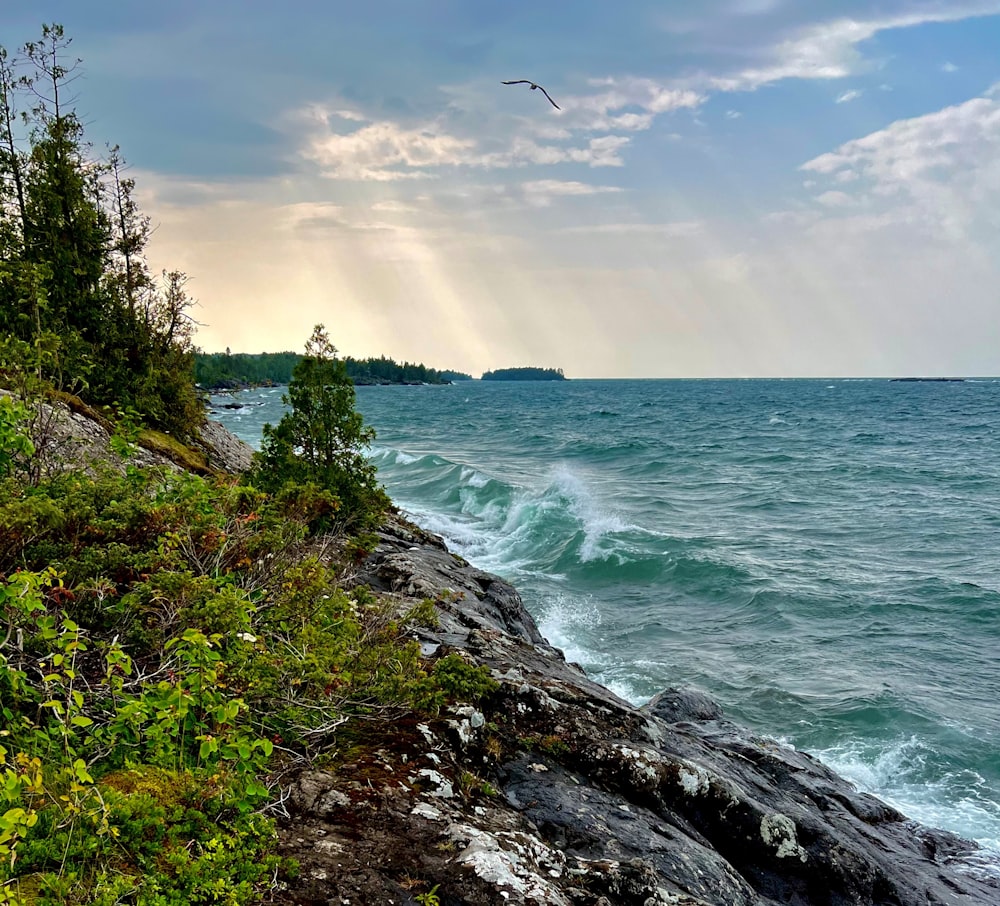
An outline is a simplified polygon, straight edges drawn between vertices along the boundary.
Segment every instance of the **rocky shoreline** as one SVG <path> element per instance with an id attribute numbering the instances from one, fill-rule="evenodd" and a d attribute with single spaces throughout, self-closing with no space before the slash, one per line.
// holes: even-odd
<path id="1" fill-rule="evenodd" d="M 939 906 L 996 906 L 1000 901 L 1000 878 L 977 867 L 977 844 L 913 822 L 804 754 L 761 738 L 727 720 L 718 704 L 696 691 L 670 688 L 639 709 L 598 684 L 546 642 L 513 586 L 448 551 L 442 540 L 395 516 L 384 525 L 376 550 L 357 567 L 350 581 L 369 586 L 405 610 L 429 598 L 436 602 L 437 626 L 414 629 L 426 657 L 437 658 L 453 652 L 489 668 L 498 688 L 478 703 L 450 709 L 431 721 L 405 716 L 391 724 L 382 719 L 345 731 L 331 769 L 291 768 L 279 781 L 280 794 L 270 809 L 279 819 L 280 849 L 301 867 L 274 892 L 274 902 L 290 904 L 407 904 L 411 906 L 489 906 L 493 904 L 552 904 L 556 906 Z M 112 448 L 108 426 L 89 413 L 56 401 L 42 407 L 40 421 L 46 432 L 44 469 L 93 468 L 100 463 L 125 468 Z M 211 420 L 196 443 L 207 467 L 233 473 L 246 469 L 253 450 Z M 132 462 L 180 467 L 158 452 L 139 448 Z"/>
<path id="2" fill-rule="evenodd" d="M 401 720 L 390 733 L 376 730 L 336 772 L 308 770 L 291 783 L 281 828 L 282 850 L 300 862 L 301 873 L 282 895 L 284 902 L 303 904 L 624 904 L 692 906 L 845 906 L 853 904 L 986 906 L 1000 902 L 1000 881 L 975 870 L 976 844 L 920 825 L 847 782 L 809 756 L 756 736 L 726 720 L 719 705 L 697 691 L 670 689 L 639 709 L 594 682 L 545 642 L 513 587 L 450 553 L 440 540 L 399 519 L 384 528 L 377 550 L 360 567 L 354 580 L 407 602 L 436 598 L 440 625 L 417 633 L 428 657 L 455 651 L 490 669 L 500 688 L 475 707 L 459 707 L 433 721 Z"/>

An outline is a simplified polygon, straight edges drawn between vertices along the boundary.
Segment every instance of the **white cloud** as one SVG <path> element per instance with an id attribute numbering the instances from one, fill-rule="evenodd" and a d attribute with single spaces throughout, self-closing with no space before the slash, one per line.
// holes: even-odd
<path id="1" fill-rule="evenodd" d="M 841 191 L 830 190 L 817 196 L 816 201 L 827 207 L 838 208 L 848 207 L 854 204 L 854 199 L 849 195 Z"/>
<path id="2" fill-rule="evenodd" d="M 623 191 L 618 187 L 610 186 L 598 186 L 576 181 L 542 180 L 536 180 L 523 183 L 521 189 L 529 204 L 538 207 L 546 207 L 550 205 L 555 197 L 580 196 L 591 196 L 599 194 L 616 193 Z"/>
<path id="3" fill-rule="evenodd" d="M 534 164 L 543 165 L 567 162 L 582 163 L 592 167 L 607 166 L 621 166 L 625 163 L 618 153 L 631 141 L 627 137 L 608 135 L 590 139 L 585 147 L 561 147 L 553 145 L 541 145 L 530 138 L 520 137 L 514 138 L 507 150 L 485 155 L 477 161 L 479 165 L 489 168 L 503 168 Z"/>
<path id="4" fill-rule="evenodd" d="M 611 77 L 591 80 L 591 84 L 606 89 L 599 94 L 573 99 L 577 108 L 605 113 L 609 111 L 634 106 L 655 114 L 698 107 L 705 99 L 704 94 L 693 89 L 666 85 L 649 78 L 628 77 L 620 78 Z"/>
<path id="5" fill-rule="evenodd" d="M 837 97 L 835 103 L 840 104 L 847 103 L 857 99 L 863 95 L 863 90 L 857 89 L 852 89 L 844 92 Z"/>
<path id="6" fill-rule="evenodd" d="M 706 224 L 698 221 L 679 221 L 670 223 L 655 223 L 637 222 L 611 223 L 575 226 L 563 228 L 561 232 L 568 233 L 631 236 L 649 236 L 655 238 L 677 238 L 694 236 L 703 233 Z"/>
<path id="7" fill-rule="evenodd" d="M 885 211 L 890 205 L 927 231 L 951 239 L 965 239 L 971 236 L 995 236 L 999 221 L 996 212 L 1000 207 L 1000 101 L 990 97 L 980 97 L 922 116 L 895 122 L 882 130 L 844 144 L 802 165 L 802 170 L 853 188 L 853 197 L 876 203 Z"/>
<path id="8" fill-rule="evenodd" d="M 659 82 L 653 79 L 633 77 L 610 77 L 590 80 L 592 86 L 600 90 L 593 94 L 572 96 L 564 98 L 564 122 L 571 128 L 588 131 L 642 131 L 649 128 L 657 116 L 685 109 L 695 109 L 705 101 L 706 93 L 684 86 L 677 86 Z"/>
<path id="9" fill-rule="evenodd" d="M 957 72 L 959 68 L 958 66 L 951 62 L 945 62 L 940 66 L 940 70 L 945 73 L 950 74 Z"/>
<path id="10" fill-rule="evenodd" d="M 416 212 L 420 209 L 414 205 L 405 203 L 395 199 L 390 199 L 373 203 L 370 210 L 383 213 L 412 213 Z"/>
<path id="11" fill-rule="evenodd" d="M 785 79 L 833 79 L 844 78 L 861 70 L 865 63 L 857 47 L 883 31 L 920 26 L 925 24 L 950 22 L 1000 12 L 1000 4 L 993 0 L 981 0 L 981 2 L 952 2 L 870 19 L 841 18 L 806 27 L 771 47 L 766 54 L 769 59 L 728 76 L 712 78 L 708 82 L 718 90 L 728 91 L 751 90 Z"/>
<path id="12" fill-rule="evenodd" d="M 469 162 L 476 145 L 473 140 L 459 138 L 446 132 L 436 124 L 429 124 L 421 128 L 407 129 L 389 121 L 369 123 L 349 133 L 328 132 L 314 135 L 303 151 L 304 156 L 318 164 L 324 175 L 332 178 L 386 181 L 427 175 L 421 168 L 459 165 Z"/>

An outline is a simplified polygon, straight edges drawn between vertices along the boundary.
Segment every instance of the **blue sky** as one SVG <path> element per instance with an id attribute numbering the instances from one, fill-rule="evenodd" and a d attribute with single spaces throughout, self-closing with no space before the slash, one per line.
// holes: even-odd
<path id="1" fill-rule="evenodd" d="M 43 21 L 63 24 L 83 65 L 78 105 L 94 145 L 120 143 L 156 229 L 149 253 L 155 267 L 179 268 L 191 275 L 203 348 L 253 351 L 301 348 L 314 323 L 324 322 L 343 354 L 384 355 L 472 372 L 528 364 L 560 367 L 575 377 L 938 375 L 1000 373 L 1000 0 L 796 2 L 785 0 L 678 2 L 312 2 L 7 0 L 0 12 L 0 39 L 9 50 L 36 36 Z M 526 87 L 500 85 L 521 77 L 543 84 L 561 109 Z"/>

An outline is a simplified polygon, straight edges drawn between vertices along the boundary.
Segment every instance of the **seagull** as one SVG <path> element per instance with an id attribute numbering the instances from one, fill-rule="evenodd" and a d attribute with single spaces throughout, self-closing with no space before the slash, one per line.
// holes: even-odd
<path id="1" fill-rule="evenodd" d="M 543 87 L 529 80 L 521 79 L 523 80 L 502 81 L 502 84 L 506 85 L 523 84 L 528 84 L 531 90 L 539 89 L 556 109 L 561 109 L 551 98 Z"/>

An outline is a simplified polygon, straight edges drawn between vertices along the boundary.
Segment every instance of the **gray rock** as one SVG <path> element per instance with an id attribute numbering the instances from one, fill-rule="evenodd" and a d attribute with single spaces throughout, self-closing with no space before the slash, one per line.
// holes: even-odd
<path id="1" fill-rule="evenodd" d="M 300 813 L 327 819 L 334 811 L 350 806 L 350 798 L 336 787 L 337 781 L 335 775 L 322 771 L 304 771 L 298 778 L 291 795 L 291 801 Z"/>
<path id="2" fill-rule="evenodd" d="M 669 688 L 653 697 L 641 710 L 669 723 L 717 720 L 723 718 L 723 710 L 714 700 L 704 693 L 688 688 L 681 689 Z"/>
<path id="3" fill-rule="evenodd" d="M 217 421 L 206 420 L 200 429 L 197 445 L 205 455 L 210 468 L 233 474 L 238 474 L 249 470 L 254 452 L 253 448 L 235 436 Z"/>
<path id="4" fill-rule="evenodd" d="M 563 877 L 539 879 L 537 889 L 554 883 L 573 904 L 682 904 L 704 906 L 937 906 L 996 906 L 1000 901 L 1000 880 L 974 872 L 978 846 L 945 832 L 920 826 L 876 798 L 862 793 L 810 756 L 757 736 L 724 719 L 720 705 L 696 690 L 671 688 L 638 709 L 594 682 L 545 643 L 513 587 L 449 553 L 437 539 L 402 521 L 386 527 L 378 549 L 363 566 L 359 580 L 396 595 L 436 599 L 441 626 L 418 631 L 422 644 L 438 655 L 455 648 L 488 667 L 499 683 L 498 691 L 478 705 L 485 724 L 473 734 L 437 733 L 454 747 L 449 754 L 436 747 L 436 771 L 484 771 L 502 798 L 482 815 L 457 801 L 461 823 L 499 839 L 517 827 L 567 858 Z M 481 891 L 454 902 L 537 902 L 514 891 Z"/>

